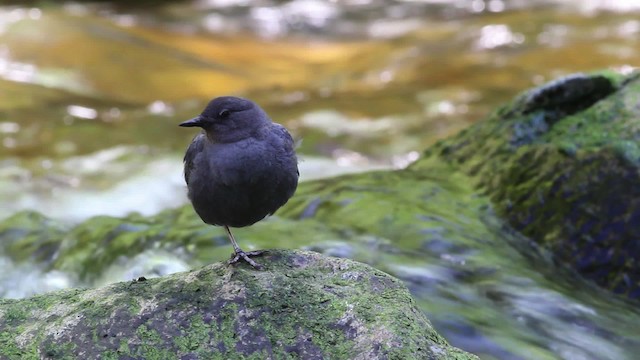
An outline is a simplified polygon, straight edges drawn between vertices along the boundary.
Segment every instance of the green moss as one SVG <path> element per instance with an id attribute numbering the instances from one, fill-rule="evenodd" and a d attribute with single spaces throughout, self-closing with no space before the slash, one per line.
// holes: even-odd
<path id="1" fill-rule="evenodd" d="M 131 252 L 137 253 L 150 246 L 149 225 L 138 221 L 124 221 L 120 219 L 107 217 L 95 217 L 81 224 L 64 237 L 59 257 L 54 266 L 58 269 L 74 273 L 83 274 L 84 279 L 91 278 L 108 266 L 118 257 Z"/>
<path id="2" fill-rule="evenodd" d="M 26 350 L 20 348 L 17 343 L 15 339 L 15 334 L 11 332 L 7 331 L 2 331 L 0 334 L 0 354 L 8 360 L 20 360 L 24 359 L 33 360 L 39 359 L 36 353 L 29 354 Z"/>
<path id="3" fill-rule="evenodd" d="M 26 308 L 21 304 L 14 302 L 14 303 L 6 307 L 3 313 L 3 321 L 6 321 L 8 325 L 16 324 L 25 320 L 29 318 L 30 312 L 28 308 Z"/>
<path id="4" fill-rule="evenodd" d="M 220 311 L 221 319 L 217 323 L 217 328 L 213 339 L 222 346 L 221 352 L 224 356 L 234 351 L 236 339 L 235 316 L 240 311 L 238 304 L 232 302 L 220 307 Z"/>
<path id="5" fill-rule="evenodd" d="M 348 339 L 340 329 L 334 327 L 345 310 L 346 304 L 331 298 L 313 283 L 313 277 L 297 276 L 290 278 L 285 275 L 277 275 L 273 280 L 272 294 L 269 298 L 277 300 L 264 303 L 260 299 L 266 297 L 264 293 L 264 284 L 253 287 L 249 285 L 249 307 L 267 309 L 258 320 L 261 328 L 265 329 L 266 336 L 270 339 L 272 345 L 280 347 L 294 346 L 299 341 L 300 337 L 307 336 L 315 344 L 320 344 L 320 349 L 325 353 L 332 353 L 338 358 L 348 358 L 353 350 Z M 290 319 L 298 319 L 298 321 L 290 321 Z"/>
<path id="6" fill-rule="evenodd" d="M 189 325 L 188 329 L 184 329 L 186 336 L 177 337 L 174 342 L 181 353 L 198 352 L 206 346 L 209 340 L 211 331 L 211 327 L 204 322 L 200 315 L 194 315 L 188 323 Z"/>
<path id="7" fill-rule="evenodd" d="M 47 341 L 42 346 L 42 354 L 45 358 L 59 360 L 75 360 L 76 358 L 71 355 L 76 347 L 76 344 L 72 343 L 60 343 L 53 341 Z"/>
<path id="8" fill-rule="evenodd" d="M 165 349 L 163 349 L 164 341 L 157 331 L 149 329 L 146 325 L 139 326 L 135 333 L 140 342 L 140 345 L 133 355 L 136 356 L 151 360 L 161 360 L 170 358 L 176 355 Z"/>
<path id="9" fill-rule="evenodd" d="M 60 245 L 59 239 L 67 229 L 62 225 L 55 222 L 37 213 L 29 211 L 25 211 L 16 214 L 0 222 L 0 248 L 2 252 L 8 255 L 15 261 L 22 261 L 30 259 L 40 262 L 47 263 L 51 261 L 51 257 L 58 249 Z"/>

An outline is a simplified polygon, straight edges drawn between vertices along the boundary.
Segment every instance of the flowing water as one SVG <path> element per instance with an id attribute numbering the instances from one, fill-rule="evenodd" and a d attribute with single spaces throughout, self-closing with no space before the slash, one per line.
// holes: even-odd
<path id="1" fill-rule="evenodd" d="M 275 120 L 289 127 L 298 140 L 303 180 L 373 169 L 402 168 L 416 159 L 421 150 L 477 120 L 524 89 L 566 74 L 605 68 L 630 71 L 640 58 L 640 2 L 633 0 L 435 0 L 413 1 L 363 0 L 337 1 L 201 0 L 189 1 L 87 3 L 17 2 L 0 6 L 0 219 L 28 208 L 72 224 L 96 215 L 123 216 L 133 211 L 148 215 L 185 203 L 180 158 L 193 133 L 177 127 L 177 123 L 198 113 L 212 96 L 237 94 L 257 100 Z M 576 286 L 570 274 L 542 268 L 539 272 L 511 277 L 511 283 L 481 285 L 485 293 L 476 311 L 471 300 L 429 290 L 439 273 L 425 261 L 423 267 L 386 266 L 404 279 L 430 312 L 451 315 L 438 317 L 434 324 L 453 344 L 493 359 L 635 359 L 640 347 L 640 312 L 636 306 L 587 286 Z M 60 273 L 41 273 L 0 256 L 0 283 L 7 284 L 26 274 L 49 277 L 47 290 L 69 285 Z M 463 286 L 465 279 L 445 278 L 447 287 Z M 510 323 L 501 322 L 507 312 Z"/>

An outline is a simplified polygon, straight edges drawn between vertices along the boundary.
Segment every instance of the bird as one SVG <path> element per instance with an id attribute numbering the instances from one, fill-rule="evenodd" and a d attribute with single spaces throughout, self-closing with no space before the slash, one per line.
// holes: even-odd
<path id="1" fill-rule="evenodd" d="M 266 250 L 246 252 L 240 248 L 230 229 L 249 226 L 273 214 L 293 196 L 298 185 L 299 173 L 293 138 L 285 127 L 272 121 L 263 109 L 252 101 L 244 98 L 231 96 L 223 96 L 212 99 L 200 115 L 178 124 L 182 127 L 199 127 L 202 131 L 195 136 L 186 151 L 184 158 L 184 176 L 187 187 L 187 195 L 195 211 L 204 223 L 217 226 L 223 226 L 235 250 L 228 263 L 233 264 L 243 260 L 254 268 L 260 270 L 264 267 L 250 258 L 264 254 Z"/>

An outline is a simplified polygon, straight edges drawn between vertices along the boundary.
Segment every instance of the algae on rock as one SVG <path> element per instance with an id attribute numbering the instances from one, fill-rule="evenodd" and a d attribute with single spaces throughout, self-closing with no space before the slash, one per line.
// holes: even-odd
<path id="1" fill-rule="evenodd" d="M 499 213 L 517 229 L 552 251 L 558 262 L 568 264 L 584 276 L 602 286 L 634 298 L 640 297 L 640 161 L 640 107 L 640 75 L 636 73 L 626 76 L 615 73 L 600 73 L 591 75 L 572 75 L 527 92 L 488 118 L 453 137 L 440 142 L 425 152 L 425 158 L 412 166 L 416 170 L 428 170 L 428 159 L 436 157 L 448 162 L 475 179 L 476 184 L 491 198 Z"/>
<path id="2" fill-rule="evenodd" d="M 64 290 L 21 300 L 0 300 L 0 358 L 10 360 L 42 357 L 52 359 L 78 358 L 87 359 L 97 358 L 108 359 L 127 358 L 151 360 L 177 358 L 200 359 L 274 359 L 293 358 L 316 359 L 478 359 L 472 355 L 452 347 L 437 334 L 400 281 L 378 270 L 350 260 L 326 257 L 317 253 L 300 251 L 270 251 L 262 261 L 267 270 L 258 272 L 244 265 L 233 266 L 217 263 L 201 269 L 160 278 L 113 284 L 102 288 L 83 290 Z"/>

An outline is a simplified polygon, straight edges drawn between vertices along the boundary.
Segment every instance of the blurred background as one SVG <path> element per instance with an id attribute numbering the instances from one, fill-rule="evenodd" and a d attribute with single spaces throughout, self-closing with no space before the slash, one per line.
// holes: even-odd
<path id="1" fill-rule="evenodd" d="M 408 1 L 366 0 L 333 1 L 317 0 L 272 1 L 268 0 L 202 0 L 194 1 L 109 1 L 91 2 L 29 1 L 1 2 L 0 17 L 0 219 L 23 209 L 34 209 L 54 218 L 74 223 L 98 214 L 121 216 L 133 211 L 148 215 L 186 202 L 180 159 L 195 131 L 176 127 L 178 123 L 199 113 L 211 97 L 231 94 L 249 97 L 263 106 L 275 121 L 285 124 L 300 141 L 302 179 L 377 168 L 402 168 L 418 157 L 419 152 L 437 139 L 458 131 L 527 88 L 568 73 L 607 68 L 629 71 L 639 58 L 640 2 L 633 0 L 439 0 Z"/>
<path id="2" fill-rule="evenodd" d="M 566 74 L 603 69 L 631 72 L 640 58 L 640 0 L 333 0 L 231 0 L 153 1 L 0 1 L 0 220 L 24 210 L 34 210 L 69 227 L 96 215 L 125 216 L 134 212 L 146 216 L 186 204 L 181 158 L 196 130 L 177 127 L 180 122 L 198 114 L 212 97 L 237 94 L 257 101 L 275 121 L 286 125 L 298 140 L 302 180 L 373 169 L 402 168 L 415 161 L 426 147 L 482 118 L 520 92 Z M 442 280 L 442 292 L 423 294 L 419 300 L 438 329 L 452 344 L 492 359 L 635 359 L 640 348 L 637 308 L 587 286 L 576 292 L 573 279 L 560 280 L 523 268 L 527 274 L 497 285 L 487 281 L 477 294 L 466 291 L 464 279 L 437 277 L 447 266 L 426 258 L 423 265 L 395 275 L 425 288 Z M 67 273 L 34 271 L 29 265 L 17 265 L 0 253 L 0 296 L 17 297 L 76 284 Z M 516 274 L 521 264 L 494 265 L 505 273 Z M 179 263 L 165 272 L 184 270 L 189 266 Z"/>

